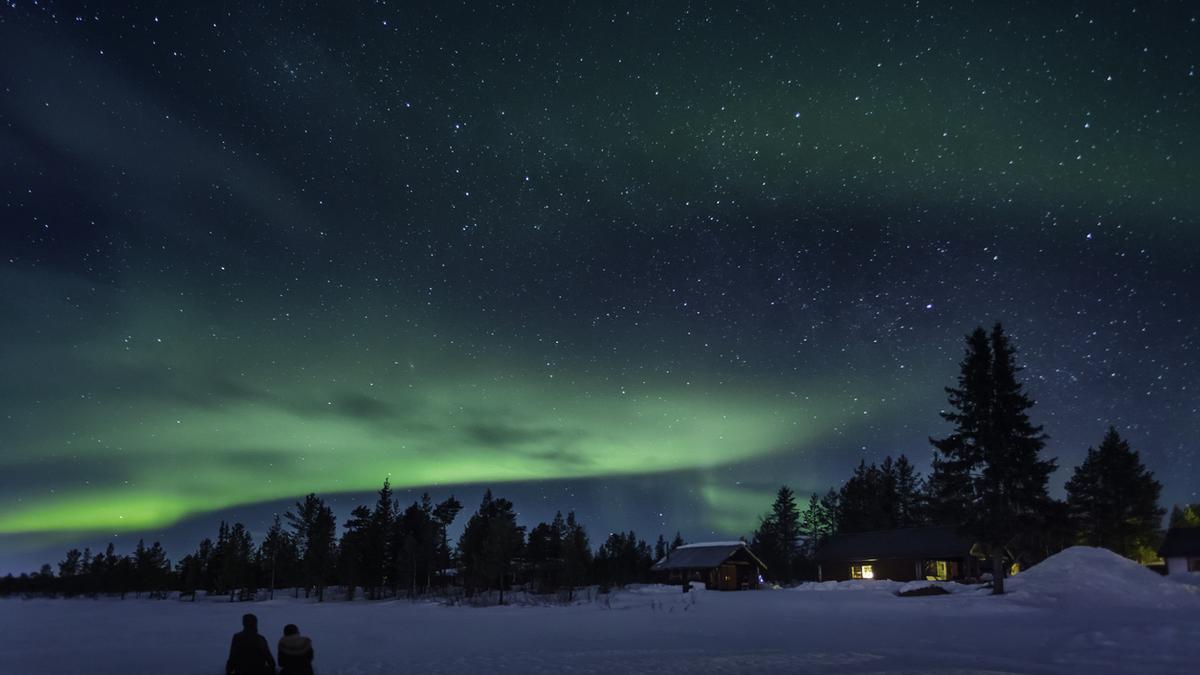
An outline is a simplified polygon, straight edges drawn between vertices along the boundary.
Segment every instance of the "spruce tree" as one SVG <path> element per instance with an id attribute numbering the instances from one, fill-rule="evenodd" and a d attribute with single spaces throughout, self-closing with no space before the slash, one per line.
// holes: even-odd
<path id="1" fill-rule="evenodd" d="M 374 587 L 372 583 L 373 579 L 369 569 L 371 563 L 369 549 L 374 545 L 370 540 L 373 534 L 372 521 L 372 511 L 364 505 L 358 505 L 352 509 L 350 516 L 343 524 L 343 533 L 337 548 L 338 572 L 340 582 L 348 588 L 347 599 L 352 601 L 356 594 L 356 589 L 361 586 L 368 597 L 372 597 Z"/>
<path id="2" fill-rule="evenodd" d="M 670 550 L 674 550 L 680 547 L 685 545 L 685 542 L 681 535 L 679 531 L 677 531 L 672 541 L 670 546 Z"/>
<path id="3" fill-rule="evenodd" d="M 393 498 L 390 486 L 390 478 L 386 478 L 378 493 L 375 506 L 368 516 L 362 546 L 361 570 L 365 591 L 370 598 L 378 598 L 389 578 L 390 571 L 395 568 L 395 557 L 397 553 L 394 544 L 393 532 L 398 508 Z"/>
<path id="4" fill-rule="evenodd" d="M 1020 370 L 1015 361 L 1015 351 L 998 322 L 989 335 L 979 327 L 968 338 L 967 356 L 962 363 L 958 388 L 947 388 L 951 409 L 941 415 L 955 424 L 954 432 L 942 439 L 931 439 L 935 448 L 934 471 L 930 481 L 933 512 L 941 522 L 958 522 L 965 533 L 984 545 L 993 562 L 993 593 L 1004 593 L 1004 567 L 1011 548 L 1045 526 L 1041 519 L 1050 502 L 1046 485 L 1056 461 L 1039 458 L 1046 441 L 1041 427 L 1032 424 L 1027 413 L 1033 404 L 1016 378 Z"/>
<path id="5" fill-rule="evenodd" d="M 293 531 L 293 537 L 299 553 L 302 579 L 308 595 L 309 589 L 315 589 L 319 601 L 323 601 L 325 585 L 332 571 L 335 549 L 336 520 L 330 508 L 315 494 L 310 493 L 303 500 L 295 504 L 295 512 L 289 511 L 284 514 Z"/>
<path id="6" fill-rule="evenodd" d="M 254 587 L 254 574 L 252 560 L 254 548 L 251 536 L 242 523 L 236 523 L 227 529 L 220 545 L 221 567 L 219 573 L 220 587 L 229 591 L 229 601 L 233 602 L 237 598 L 244 599 L 246 592 Z"/>
<path id="7" fill-rule="evenodd" d="M 259 548 L 257 559 L 258 572 L 262 580 L 266 581 L 269 589 L 269 598 L 273 599 L 275 589 L 287 587 L 293 584 L 297 558 L 294 540 L 283 530 L 280 517 L 276 515 Z"/>
<path id="8" fill-rule="evenodd" d="M 1146 557 L 1146 552 L 1157 544 L 1160 523 L 1165 512 L 1158 504 L 1162 486 L 1142 464 L 1139 455 L 1111 426 L 1098 449 L 1089 448 L 1085 460 L 1076 469 L 1066 486 L 1069 514 L 1080 543 L 1107 548 L 1123 556 L 1138 560 Z"/>
<path id="9" fill-rule="evenodd" d="M 577 522 L 575 514 L 572 510 L 567 516 L 562 546 L 563 568 L 566 583 L 569 589 L 568 600 L 573 599 L 574 588 L 585 581 L 586 573 L 592 562 L 592 557 L 589 539 L 584 527 Z"/>
<path id="10" fill-rule="evenodd" d="M 493 497 L 489 489 L 485 494 L 478 510 L 467 522 L 460 540 L 459 549 L 463 559 L 465 575 L 473 587 L 488 588 L 494 583 L 500 589 L 499 602 L 503 604 L 503 592 L 512 559 L 517 556 L 524 543 L 524 528 L 517 526 L 512 503 L 506 499 Z"/>
<path id="11" fill-rule="evenodd" d="M 893 512 L 894 527 L 913 527 L 925 523 L 924 485 L 921 478 L 905 455 L 902 454 L 896 462 L 894 478 L 895 492 Z"/>
<path id="12" fill-rule="evenodd" d="M 426 581 L 426 589 L 431 585 L 433 573 L 448 569 L 453 565 L 453 552 L 447 537 L 447 530 L 456 518 L 462 507 L 461 503 L 454 497 L 450 496 L 435 506 L 432 513 L 434 529 L 434 540 L 430 574 Z"/>
<path id="13" fill-rule="evenodd" d="M 882 470 L 874 464 L 868 465 L 862 459 L 852 475 L 839 491 L 838 530 L 844 532 L 860 532 L 884 529 L 889 529 L 895 526 L 893 515 L 895 496 L 895 483 L 894 468 L 889 456 Z"/>
<path id="14" fill-rule="evenodd" d="M 1034 403 L 1017 379 L 1020 370 L 1015 361 L 1016 351 L 998 322 L 991 332 L 993 400 L 988 442 L 983 446 L 982 467 L 976 489 L 978 505 L 967 525 L 979 539 L 988 545 L 993 557 L 994 593 L 1004 593 L 1003 562 L 1000 557 L 1024 536 L 1045 528 L 1043 517 L 1050 502 L 1047 487 L 1049 477 L 1056 467 L 1056 460 L 1040 458 L 1047 438 L 1041 426 L 1033 425 L 1027 413 Z"/>
<path id="15" fill-rule="evenodd" d="M 801 554 L 803 558 L 811 558 L 816 552 L 834 533 L 836 529 L 834 518 L 826 502 L 813 493 L 810 497 L 807 507 L 801 517 L 800 529 L 804 542 Z"/>
<path id="16" fill-rule="evenodd" d="M 664 536 L 660 533 L 654 547 L 654 555 L 656 561 L 661 560 L 665 557 L 669 550 L 667 541 L 666 541 Z"/>
<path id="17" fill-rule="evenodd" d="M 630 583 L 643 581 L 648 579 L 650 568 L 653 564 L 652 549 L 645 541 L 637 538 L 635 532 L 631 531 L 627 533 L 619 532 L 611 534 L 597 552 L 594 561 L 598 579 L 603 586 L 624 586 Z"/>
<path id="18" fill-rule="evenodd" d="M 788 486 L 780 486 L 769 514 L 763 518 L 757 531 L 755 532 L 751 546 L 764 560 L 774 577 L 781 582 L 789 582 L 794 579 L 800 558 L 802 537 L 799 512 L 795 500 L 795 495 Z"/>
<path id="19" fill-rule="evenodd" d="M 940 413 L 944 419 L 954 424 L 954 431 L 943 439 L 930 439 L 934 447 L 931 475 L 928 484 L 930 519 L 939 524 L 963 525 L 976 500 L 974 492 L 976 474 L 982 461 L 982 449 L 986 442 L 994 394 L 992 388 L 992 351 L 986 331 L 980 326 L 967 338 L 967 352 L 961 364 L 957 387 L 946 387 L 950 409 Z"/>

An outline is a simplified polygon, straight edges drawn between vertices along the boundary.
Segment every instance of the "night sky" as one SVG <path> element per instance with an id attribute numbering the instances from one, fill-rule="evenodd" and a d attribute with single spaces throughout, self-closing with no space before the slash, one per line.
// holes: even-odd
<path id="1" fill-rule="evenodd" d="M 1061 465 L 1051 489 L 1059 497 L 1069 471 L 1112 423 L 1164 484 L 1163 504 L 1200 500 L 1200 10 L 1194 3 L 628 3 L 403 3 L 66 3 L 5 0 L 0 26 L 0 572 L 57 560 L 68 546 L 161 538 L 176 559 L 227 517 L 261 534 L 273 513 L 309 490 L 331 496 L 341 517 L 389 476 L 404 498 L 455 493 L 472 511 L 486 485 L 516 502 L 523 524 L 574 508 L 597 541 L 613 528 L 696 539 L 749 533 L 782 482 L 806 496 L 841 482 L 859 461 L 905 453 L 925 470 L 968 331 L 1001 320 L 1015 339 L 1034 410 Z"/>

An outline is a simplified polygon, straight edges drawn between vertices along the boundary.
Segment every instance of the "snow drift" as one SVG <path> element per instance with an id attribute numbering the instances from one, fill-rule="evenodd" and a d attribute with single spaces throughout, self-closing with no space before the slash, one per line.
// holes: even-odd
<path id="1" fill-rule="evenodd" d="M 1057 602 L 1081 605 L 1126 605 L 1168 607 L 1195 605 L 1200 609 L 1200 594 L 1193 588 L 1167 579 L 1139 564 L 1105 549 L 1080 546 L 1075 546 L 1054 555 L 1007 581 L 1008 588 L 1016 599 L 1046 599 Z"/>

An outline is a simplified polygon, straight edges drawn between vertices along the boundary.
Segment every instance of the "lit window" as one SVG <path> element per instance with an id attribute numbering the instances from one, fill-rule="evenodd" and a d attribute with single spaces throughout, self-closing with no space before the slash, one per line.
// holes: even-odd
<path id="1" fill-rule="evenodd" d="M 932 580 L 945 581 L 958 578 L 959 574 L 959 565 L 958 561 L 938 560 L 925 561 L 924 568 L 924 575 L 926 580 Z"/>
<path id="2" fill-rule="evenodd" d="M 874 577 L 873 569 L 872 565 L 853 565 L 851 568 L 851 577 L 854 579 L 873 579 Z"/>

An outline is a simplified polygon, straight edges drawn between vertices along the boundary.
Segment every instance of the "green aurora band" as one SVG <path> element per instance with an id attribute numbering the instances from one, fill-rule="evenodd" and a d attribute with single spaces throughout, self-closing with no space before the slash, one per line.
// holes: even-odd
<path id="1" fill-rule="evenodd" d="M 396 488 L 707 471 L 814 447 L 825 435 L 881 410 L 853 401 L 831 377 L 811 376 L 800 387 L 664 373 L 624 381 L 590 372 L 549 372 L 519 354 L 503 359 L 471 353 L 457 340 L 409 336 L 369 345 L 328 334 L 289 337 L 287 331 L 230 339 L 209 321 L 170 322 L 164 313 L 144 310 L 118 334 L 94 335 L 69 349 L 51 344 L 25 353 L 25 367 L 87 383 L 79 396 L 34 397 L 17 416 L 29 421 L 0 465 L 10 475 L 29 477 L 7 493 L 0 521 L 0 533 L 123 532 L 166 526 L 193 515 L 239 505 L 289 498 L 311 491 L 327 494 L 374 490 L 387 475 Z M 702 479 L 701 494 L 720 528 L 744 528 L 770 501 L 758 492 L 719 487 L 711 478 Z"/>

